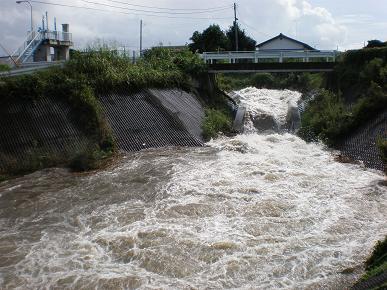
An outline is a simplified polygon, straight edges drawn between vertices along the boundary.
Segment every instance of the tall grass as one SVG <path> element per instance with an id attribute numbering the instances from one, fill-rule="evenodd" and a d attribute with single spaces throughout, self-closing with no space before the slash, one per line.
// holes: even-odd
<path id="1" fill-rule="evenodd" d="M 387 108 L 387 49 L 377 48 L 379 49 L 365 49 L 357 51 L 350 51 L 344 55 L 342 61 L 338 63 L 329 87 L 330 91 L 323 91 L 319 93 L 314 101 L 310 103 L 302 117 L 302 127 L 300 132 L 303 137 L 313 135 L 330 145 L 334 145 L 354 130 Z"/>
<path id="2" fill-rule="evenodd" d="M 203 138 L 207 141 L 214 137 L 215 137 L 220 133 L 229 133 L 231 130 L 231 119 L 229 114 L 225 111 L 218 109 L 212 108 L 208 108 L 205 112 L 205 118 L 202 126 L 203 132 Z"/>
<path id="3" fill-rule="evenodd" d="M 146 51 L 142 60 L 135 64 L 132 63 L 132 59 L 125 56 L 121 56 L 105 47 L 101 47 L 97 49 L 91 49 L 81 52 L 74 52 L 70 61 L 62 68 L 53 68 L 29 75 L 10 78 L 0 78 L 0 105 L 7 106 L 12 103 L 22 101 L 33 102 L 43 97 L 65 100 L 69 105 L 79 127 L 89 139 L 90 143 L 89 150 L 82 152 L 73 152 L 73 156 L 67 161 L 74 169 L 83 170 L 92 169 L 98 166 L 100 160 L 107 158 L 115 151 L 115 143 L 109 126 L 105 119 L 97 96 L 110 91 L 132 91 L 152 87 L 176 87 L 187 88 L 191 86 L 192 76 L 199 75 L 205 70 L 205 66 L 198 56 L 187 50 L 176 53 L 162 48 L 157 48 Z M 55 164 L 54 160 L 46 164 Z M 12 171 L 17 172 L 17 167 Z M 41 159 L 37 156 L 37 162 Z"/>
<path id="4" fill-rule="evenodd" d="M 324 80 L 324 74 L 320 73 L 248 73 L 246 74 L 219 74 L 217 77 L 217 81 L 220 88 L 225 91 L 238 90 L 249 86 L 253 86 L 258 88 L 277 89 L 291 89 L 306 92 L 323 87 Z"/>

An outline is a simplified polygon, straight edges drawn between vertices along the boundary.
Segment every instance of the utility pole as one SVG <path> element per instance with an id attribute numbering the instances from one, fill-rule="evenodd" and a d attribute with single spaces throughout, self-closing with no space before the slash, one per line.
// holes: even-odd
<path id="1" fill-rule="evenodd" d="M 239 50 L 238 45 L 238 27 L 237 22 L 238 18 L 237 20 L 236 9 L 236 4 L 234 1 L 234 22 L 235 38 L 235 50 L 237 51 Z"/>
<path id="2" fill-rule="evenodd" d="M 143 26 L 143 22 L 144 21 L 140 20 L 140 56 L 142 56 L 142 34 Z"/>
<path id="3" fill-rule="evenodd" d="M 49 24 L 48 17 L 48 13 L 47 10 L 45 14 L 46 16 L 46 20 L 47 32 L 49 29 Z"/>

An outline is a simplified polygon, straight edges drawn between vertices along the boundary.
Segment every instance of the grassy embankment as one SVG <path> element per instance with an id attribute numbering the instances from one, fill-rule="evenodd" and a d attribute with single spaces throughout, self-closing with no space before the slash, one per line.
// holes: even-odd
<path id="1" fill-rule="evenodd" d="M 11 70 L 10 69 L 10 67 L 6 64 L 0 64 L 0 72 L 3 72 Z"/>
<path id="2" fill-rule="evenodd" d="M 367 260 L 365 263 L 366 268 L 366 272 L 361 278 L 359 282 L 364 281 L 366 281 L 381 274 L 386 271 L 387 271 L 387 235 L 384 240 L 377 243 L 372 254 Z M 381 285 L 374 288 L 372 289 L 375 290 L 379 290 L 386 289 L 387 287 L 387 282 L 386 282 Z"/>
<path id="3" fill-rule="evenodd" d="M 343 55 L 343 59 L 338 64 L 326 90 L 321 90 L 313 101 L 309 105 L 303 116 L 301 134 L 307 138 L 317 138 L 323 141 L 329 145 L 335 145 L 343 138 L 359 126 L 387 108 L 387 48 L 373 48 L 347 52 Z"/>
<path id="4" fill-rule="evenodd" d="M 18 175 L 52 166 L 69 166 L 75 170 L 88 170 L 100 167 L 115 151 L 114 139 L 108 124 L 103 115 L 97 96 L 102 93 L 112 91 L 135 91 L 149 87 L 167 88 L 178 87 L 188 90 L 192 89 L 192 79 L 200 76 L 205 70 L 205 66 L 198 56 L 187 50 L 176 53 L 166 49 L 156 48 L 146 52 L 143 59 L 136 64 L 132 64 L 132 58 L 120 56 L 113 52 L 106 49 L 90 50 L 83 52 L 75 52 L 71 60 L 62 68 L 53 68 L 30 75 L 0 79 L 0 103 L 4 106 L 16 100 L 21 100 L 33 102 L 43 97 L 64 100 L 70 106 L 77 123 L 90 142 L 87 150 L 83 152 L 72 152 L 71 156 L 48 156 L 42 152 L 36 152 L 26 158 L 27 162 L 12 163 L 3 174 Z M 227 123 L 230 122 L 217 117 L 223 114 L 219 99 L 208 102 L 206 121 L 203 126 L 206 138 L 212 137 Z"/>

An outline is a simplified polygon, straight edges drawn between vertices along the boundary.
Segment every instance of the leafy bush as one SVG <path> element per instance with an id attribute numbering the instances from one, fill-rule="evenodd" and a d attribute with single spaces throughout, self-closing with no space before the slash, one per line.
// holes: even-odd
<path id="1" fill-rule="evenodd" d="M 275 86 L 275 79 L 273 75 L 268 73 L 258 73 L 253 76 L 253 82 L 255 87 L 260 88 L 271 88 Z"/>
<path id="2" fill-rule="evenodd" d="M 383 241 L 379 241 L 374 248 L 373 252 L 369 258 L 367 260 L 365 264 L 366 265 L 366 269 L 367 271 L 365 275 L 363 275 L 362 280 L 366 280 L 387 271 L 387 235 Z"/>
<path id="3" fill-rule="evenodd" d="M 307 109 L 302 116 L 302 121 L 301 134 L 308 132 L 331 145 L 343 135 L 343 133 L 347 131 L 352 118 L 351 112 L 348 111 L 341 98 L 331 92 L 322 89 L 309 105 Z"/>
<path id="4" fill-rule="evenodd" d="M 369 40 L 367 45 L 366 48 L 370 48 L 383 47 L 387 46 L 387 42 L 383 42 L 379 40 L 375 40 L 377 39 L 373 40 Z"/>
<path id="5" fill-rule="evenodd" d="M 66 164 L 66 157 L 64 154 L 60 153 L 49 152 L 43 148 L 32 148 L 24 155 L 22 160 L 16 158 L 12 156 L 1 153 L 0 156 L 0 161 L 3 166 L 3 172 L 0 172 L 0 175 L 6 176 L 11 175 L 19 175 L 24 174 L 41 169 L 58 165 Z"/>
<path id="6" fill-rule="evenodd" d="M 384 163 L 385 167 L 385 171 L 387 174 L 387 139 L 384 139 L 380 137 L 377 141 L 377 145 L 380 152 L 380 155 Z"/>
<path id="7" fill-rule="evenodd" d="M 332 87 L 338 88 L 338 93 L 320 93 L 315 100 L 310 103 L 302 117 L 302 127 L 299 134 L 307 140 L 311 136 L 317 137 L 325 141 L 328 145 L 333 145 L 345 136 L 387 108 L 387 49 L 365 49 L 357 51 L 350 51 L 343 56 L 343 61 L 337 65 L 334 77 L 337 78 L 337 83 Z"/>
<path id="8" fill-rule="evenodd" d="M 231 121 L 230 117 L 227 113 L 217 109 L 206 109 L 205 115 L 206 114 L 202 127 L 203 131 L 203 139 L 208 140 L 212 138 L 217 136 L 219 132 L 229 132 L 231 129 Z"/>
<path id="9" fill-rule="evenodd" d="M 0 72 L 9 71 L 11 69 L 9 65 L 5 64 L 0 64 Z"/>
<path id="10" fill-rule="evenodd" d="M 91 86 L 99 93 L 115 90 L 127 90 L 134 91 L 142 88 L 153 87 L 174 87 L 172 86 L 186 87 L 188 79 L 185 75 L 185 72 L 173 62 L 176 59 L 168 55 L 172 53 L 166 49 L 153 50 L 146 54 L 145 60 L 141 61 L 134 65 L 129 57 L 119 56 L 117 52 L 104 49 L 97 51 L 90 51 L 74 53 L 74 56 L 65 69 L 69 74 L 76 72 L 85 76 L 89 81 Z M 193 54 L 190 55 L 194 58 Z"/>
<path id="11" fill-rule="evenodd" d="M 302 92 L 306 92 L 317 89 L 322 87 L 324 82 L 324 74 L 320 73 L 271 73 L 273 74 L 265 73 L 254 73 L 252 74 L 220 74 L 217 79 L 220 88 L 225 91 L 238 90 L 249 86 L 253 86 L 258 88 L 277 89 L 294 89 Z"/>
<path id="12" fill-rule="evenodd" d="M 71 160 L 71 167 L 80 170 L 92 169 L 100 165 L 100 160 L 105 159 L 115 151 L 115 143 L 111 131 L 104 117 L 97 95 L 114 90 L 134 91 L 140 89 L 152 87 L 180 87 L 184 88 L 190 86 L 190 76 L 201 74 L 205 69 L 205 65 L 198 55 L 186 50 L 176 52 L 163 48 L 156 48 L 147 51 L 143 60 L 133 65 L 131 58 L 119 55 L 116 51 L 111 51 L 106 46 L 102 46 L 97 49 L 89 49 L 83 52 L 72 51 L 72 59 L 65 64 L 64 68 L 52 68 L 29 75 L 0 79 L 0 104 L 5 106 L 15 102 L 24 101 L 33 102 L 43 97 L 59 99 L 68 103 L 76 122 L 91 142 L 87 151 L 79 153 L 73 152 L 73 156 L 67 156 L 66 165 Z M 15 173 L 32 171 L 43 167 L 46 163 L 48 167 L 58 163 L 39 160 L 42 154 L 36 154 L 24 165 L 11 163 L 15 165 L 8 170 Z"/>
<path id="13" fill-rule="evenodd" d="M 71 160 L 69 166 L 73 171 L 80 172 L 92 170 L 100 168 L 111 155 L 112 153 L 101 150 L 98 146 L 94 146 L 87 149 L 83 151 L 77 153 Z M 93 146 L 92 144 L 89 146 Z"/>

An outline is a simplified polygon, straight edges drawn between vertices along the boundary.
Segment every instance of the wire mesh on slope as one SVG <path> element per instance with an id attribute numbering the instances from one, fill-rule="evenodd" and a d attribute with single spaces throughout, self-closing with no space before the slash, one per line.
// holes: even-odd
<path id="1" fill-rule="evenodd" d="M 65 157 L 67 153 L 81 151 L 86 147 L 86 139 L 81 131 L 74 124 L 72 120 L 70 107 L 66 104 L 60 101 L 47 98 L 43 98 L 35 101 L 18 101 L 5 105 L 0 106 L 0 169 L 5 169 L 8 165 L 9 160 L 13 160 L 13 162 L 21 162 L 28 156 L 35 154 L 43 154 L 47 155 L 52 154 L 59 156 Z"/>
<path id="2" fill-rule="evenodd" d="M 357 160 L 360 160 L 364 162 L 365 166 L 376 169 L 380 170 L 384 170 L 384 165 L 380 155 L 380 153 L 376 145 L 378 138 L 387 138 L 387 110 L 375 118 L 360 128 L 338 145 L 338 149 L 345 155 Z"/>
<path id="3" fill-rule="evenodd" d="M 203 113 L 201 108 L 201 112 L 191 113 L 190 106 L 186 106 L 187 103 L 193 103 L 192 99 L 194 96 L 182 92 L 178 90 L 165 90 L 163 91 L 154 91 L 154 94 L 149 91 L 142 91 L 135 93 L 112 93 L 101 96 L 100 100 L 106 116 L 115 136 L 117 143 L 119 149 L 127 151 L 135 151 L 148 148 L 152 148 L 172 146 L 202 146 L 203 143 L 199 135 L 190 134 L 195 131 L 184 124 L 195 118 L 190 114 Z M 164 99 L 168 98 L 168 102 Z"/>

